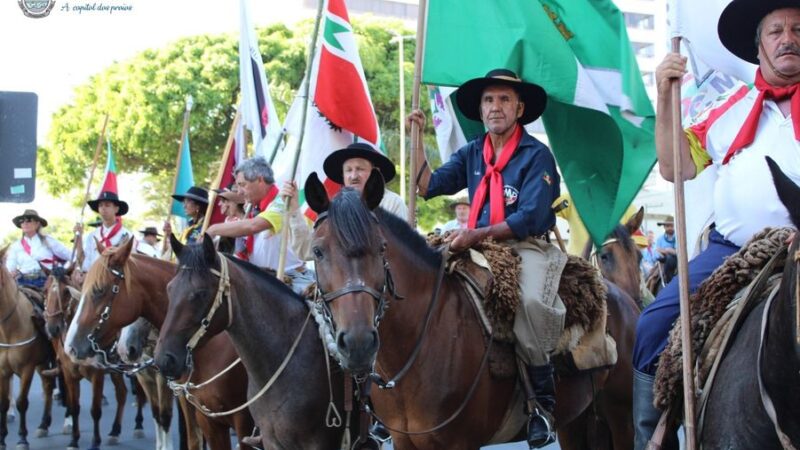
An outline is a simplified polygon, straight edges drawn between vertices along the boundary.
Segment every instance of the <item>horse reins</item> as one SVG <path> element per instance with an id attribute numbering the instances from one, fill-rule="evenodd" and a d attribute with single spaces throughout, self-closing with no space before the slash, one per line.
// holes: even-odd
<path id="1" fill-rule="evenodd" d="M 593 266 L 600 268 L 599 267 L 598 254 L 602 249 L 608 245 L 619 242 L 618 238 L 609 238 L 600 245 L 599 247 L 595 246 L 590 254 L 590 260 Z"/>

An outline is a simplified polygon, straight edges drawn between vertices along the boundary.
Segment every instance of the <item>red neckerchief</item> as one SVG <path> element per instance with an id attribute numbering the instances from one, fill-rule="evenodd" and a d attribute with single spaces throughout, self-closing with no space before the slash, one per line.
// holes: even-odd
<path id="1" fill-rule="evenodd" d="M 273 184 L 263 199 L 259 203 L 257 212 L 254 210 L 257 208 L 251 208 L 246 218 L 250 219 L 254 217 L 259 213 L 265 211 L 271 202 L 277 197 L 279 190 L 275 184 Z M 249 261 L 249 256 L 253 254 L 255 236 L 251 234 L 245 237 L 246 250 L 239 252 L 238 257 L 246 261 Z"/>
<path id="2" fill-rule="evenodd" d="M 483 158 L 486 165 L 486 171 L 477 188 L 471 204 L 468 225 L 469 230 L 476 228 L 477 221 L 486 199 L 488 192 L 490 204 L 490 226 L 505 220 L 505 204 L 502 172 L 517 148 L 522 136 L 522 128 L 516 123 L 515 128 L 509 140 L 504 144 L 496 163 L 492 163 L 494 152 L 489 133 L 485 137 L 483 149 Z"/>
<path id="3" fill-rule="evenodd" d="M 51 264 L 55 262 L 65 262 L 65 260 L 56 256 L 53 253 L 51 258 L 47 258 L 39 260 L 40 263 L 47 264 Z M 21 240 L 21 244 L 25 252 L 30 256 L 32 256 L 32 250 L 24 235 Z M 39 238 L 43 240 L 47 238 Z"/>
<path id="4" fill-rule="evenodd" d="M 121 218 L 117 217 L 114 225 L 107 237 L 104 232 L 104 225 L 101 224 L 99 231 L 100 231 L 100 242 L 104 247 L 108 248 L 112 247 L 111 239 L 118 234 L 122 227 L 122 222 Z"/>
<path id="5" fill-rule="evenodd" d="M 755 86 L 759 92 L 752 109 L 746 120 L 725 156 L 722 163 L 725 164 L 741 149 L 750 145 L 753 141 L 757 130 L 760 117 L 763 110 L 763 104 L 766 99 L 771 99 L 778 101 L 791 97 L 791 113 L 794 129 L 795 139 L 800 141 L 800 91 L 797 83 L 787 87 L 779 87 L 773 86 L 766 82 L 763 77 L 760 69 L 758 69 L 756 75 L 755 82 Z"/>
<path id="6" fill-rule="evenodd" d="M 23 236 L 21 240 L 21 244 L 24 250 L 29 256 L 32 254 L 32 250 L 29 243 L 27 241 L 25 237 Z"/>

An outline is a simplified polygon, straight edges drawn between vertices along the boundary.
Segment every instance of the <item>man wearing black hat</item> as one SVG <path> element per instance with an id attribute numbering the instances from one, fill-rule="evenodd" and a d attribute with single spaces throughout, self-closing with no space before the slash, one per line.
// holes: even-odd
<path id="1" fill-rule="evenodd" d="M 27 209 L 20 215 L 12 219 L 13 224 L 22 230 L 22 236 L 20 240 L 11 243 L 6 254 L 6 267 L 19 284 L 40 289 L 44 287 L 46 276 L 41 267 L 52 269 L 52 265 L 57 262 L 63 263 L 68 261 L 71 256 L 70 251 L 60 242 L 54 238 L 43 233 L 41 229 L 48 225 L 48 221 L 39 216 L 35 210 Z"/>
<path id="2" fill-rule="evenodd" d="M 366 182 L 370 175 L 373 168 L 377 168 L 383 176 L 386 184 L 392 180 L 396 174 L 394 163 L 387 157 L 369 144 L 363 143 L 353 143 L 342 149 L 336 150 L 325 159 L 323 166 L 326 176 L 335 183 L 362 191 Z M 310 225 L 299 211 L 297 184 L 293 181 L 285 182 L 280 193 L 280 198 L 289 198 L 291 245 L 294 252 L 305 260 L 313 260 L 310 250 L 311 236 Z M 387 188 L 379 206 L 384 210 L 395 215 L 403 220 L 407 220 L 407 206 L 400 196 Z"/>
<path id="3" fill-rule="evenodd" d="M 419 174 L 415 174 L 419 194 L 427 199 L 442 195 L 452 195 L 467 187 L 471 203 L 467 229 L 453 231 L 448 237 L 452 251 L 462 251 L 488 237 L 501 241 L 512 241 L 522 259 L 522 272 L 520 279 L 522 302 L 515 319 L 514 330 L 517 341 L 517 354 L 527 367 L 527 373 L 535 392 L 529 392 L 529 401 L 535 401 L 528 428 L 528 443 L 533 449 L 555 441 L 552 418 L 555 402 L 553 367 L 549 358 L 563 330 L 565 308 L 557 293 L 558 282 L 568 257 L 545 239 L 556 220 L 551 205 L 559 195 L 560 177 L 556 170 L 555 160 L 549 148 L 526 132 L 522 125 L 535 121 L 545 109 L 547 99 L 545 91 L 539 86 L 522 80 L 511 70 L 497 69 L 491 71 L 484 77 L 467 81 L 456 92 L 457 104 L 466 117 L 483 122 L 488 132 L 455 152 L 448 162 L 434 172 L 430 171 L 421 145 L 415 158 L 421 163 Z M 421 111 L 414 111 L 410 117 L 422 127 L 425 121 Z"/>
<path id="4" fill-rule="evenodd" d="M 83 238 L 83 250 L 84 258 L 81 270 L 86 273 L 99 256 L 96 243 L 99 242 L 104 248 L 116 246 L 133 234 L 123 227 L 121 217 L 127 213 L 129 208 L 127 203 L 119 199 L 118 195 L 114 192 L 104 191 L 95 199 L 87 202 L 90 208 L 101 216 L 102 224 Z M 79 225 L 75 230 L 80 234 L 82 230 Z"/>
<path id="5" fill-rule="evenodd" d="M 730 93 L 699 123 L 690 127 L 680 136 L 682 157 L 680 177 L 691 180 L 706 167 L 713 165 L 718 169 L 713 194 L 715 225 L 710 234 L 708 247 L 689 262 L 689 289 L 692 293 L 724 260 L 763 228 L 792 226 L 788 212 L 778 199 L 765 158 L 769 156 L 777 162 L 796 184 L 800 181 L 800 84 L 800 0 L 733 0 L 723 11 L 718 22 L 718 34 L 723 45 L 739 58 L 759 65 L 753 86 L 744 86 Z M 659 357 L 667 342 L 669 331 L 679 314 L 678 278 L 674 280 L 661 290 L 653 303 L 643 311 L 638 322 L 634 358 L 634 417 L 637 449 L 643 449 L 652 435 L 660 414 L 653 406 L 653 383 Z M 671 81 L 686 74 L 686 59 L 678 54 L 669 54 L 656 70 L 658 94 L 656 126 L 657 154 L 662 177 L 673 182 L 673 162 L 671 100 Z M 666 448 L 677 448 L 677 441 L 673 439 Z"/>
<path id="6" fill-rule="evenodd" d="M 171 196 L 176 200 L 182 202 L 184 210 L 188 218 L 188 224 L 179 238 L 180 241 L 185 244 L 192 244 L 197 243 L 200 237 L 205 216 L 208 205 L 208 191 L 200 186 L 191 186 L 186 193 L 182 195 L 176 194 Z M 163 230 L 166 235 L 172 234 L 172 228 L 170 222 L 165 222 Z"/>
<path id="7" fill-rule="evenodd" d="M 151 226 L 139 231 L 141 232 L 143 238 L 137 243 L 136 250 L 137 252 L 154 258 L 161 258 L 161 252 L 157 249 L 157 244 L 159 241 L 161 236 L 158 232 L 156 228 Z"/>

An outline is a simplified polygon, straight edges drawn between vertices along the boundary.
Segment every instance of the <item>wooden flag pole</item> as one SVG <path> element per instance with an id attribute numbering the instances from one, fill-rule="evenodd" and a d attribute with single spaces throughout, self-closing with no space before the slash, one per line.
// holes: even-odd
<path id="1" fill-rule="evenodd" d="M 235 138 L 235 134 L 241 118 L 241 111 L 237 111 L 229 132 L 229 136 L 225 145 L 221 161 L 221 164 L 213 183 L 211 187 L 219 187 L 225 174 L 224 172 L 226 167 L 227 161 L 230 156 L 232 142 Z M 201 235 L 204 235 L 210 224 L 211 217 L 212 217 L 217 194 L 212 188 L 209 192 L 209 201 L 203 223 Z"/>
<path id="2" fill-rule="evenodd" d="M 425 35 L 427 15 L 427 0 L 419 0 L 415 58 L 414 76 L 411 111 L 419 110 L 421 81 L 421 75 L 425 42 Z M 421 130 L 416 122 L 412 121 L 410 133 L 411 135 L 411 143 L 409 167 L 409 173 L 410 177 L 408 188 L 408 223 L 414 228 L 416 228 L 416 201 L 417 187 L 416 183 L 418 175 L 417 171 L 416 156 L 421 145 L 424 152 L 424 146 L 422 142 Z"/>
<path id="3" fill-rule="evenodd" d="M 675 234 L 677 238 L 677 250 L 680 304 L 680 317 L 681 327 L 684 405 L 684 425 L 687 450 L 696 450 L 695 403 L 695 389 L 693 372 L 694 360 L 692 345 L 691 322 L 691 315 L 689 299 L 689 286 L 685 207 L 684 186 L 682 175 L 682 158 L 681 137 L 683 132 L 681 121 L 681 105 L 680 100 L 681 90 L 680 79 L 672 79 L 672 123 L 675 211 Z M 672 52 L 679 53 L 681 37 L 672 37 Z"/>
<path id="4" fill-rule="evenodd" d="M 193 99 L 191 95 L 187 95 L 186 100 L 186 104 L 184 113 L 182 130 L 179 147 L 177 154 L 175 168 L 172 185 L 169 196 L 174 195 L 180 171 L 180 165 L 183 145 L 188 131 L 190 113 L 193 105 Z M 170 221 L 172 217 L 172 211 L 173 203 L 175 200 L 170 197 L 170 201 L 168 203 L 168 213 L 166 222 Z M 165 235 L 162 248 L 165 253 L 168 250 L 169 240 Z"/>
<path id="5" fill-rule="evenodd" d="M 291 180 L 295 179 L 296 173 L 305 133 L 305 129 L 307 118 L 307 111 L 309 103 L 311 68 L 314 61 L 319 30 L 323 9 L 324 0 L 318 0 L 318 9 L 309 49 L 304 83 L 304 105 L 301 114 L 301 130 L 298 140 L 297 150 L 293 161 L 291 173 Z M 280 243 L 279 261 L 276 276 L 281 281 L 285 272 L 286 256 L 288 248 L 289 232 L 289 201 L 284 197 L 285 207 L 283 222 L 282 235 Z"/>
<path id="6" fill-rule="evenodd" d="M 98 136 L 97 142 L 92 164 L 87 182 L 84 198 L 81 209 L 79 220 L 79 225 L 82 229 L 84 221 L 84 215 L 86 206 L 89 199 L 90 192 L 94 174 L 98 161 L 100 152 L 102 147 L 102 141 L 105 134 L 110 115 L 106 112 L 104 119 L 101 132 Z M 74 259 L 79 244 L 81 240 L 77 239 L 78 233 L 75 233 L 75 237 L 70 262 Z"/>

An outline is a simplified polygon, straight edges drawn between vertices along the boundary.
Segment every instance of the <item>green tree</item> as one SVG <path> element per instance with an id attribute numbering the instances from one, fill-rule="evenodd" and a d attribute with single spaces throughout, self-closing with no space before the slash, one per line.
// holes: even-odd
<path id="1" fill-rule="evenodd" d="M 194 99 L 189 131 L 195 180 L 199 184 L 208 184 L 218 169 L 219 161 L 234 115 L 239 96 L 238 61 L 238 34 L 195 36 L 181 39 L 162 48 L 146 50 L 128 60 L 114 63 L 76 89 L 73 101 L 54 112 L 47 145 L 40 150 L 41 173 L 51 194 L 70 197 L 74 204 L 80 203 L 103 115 L 109 113 L 110 122 L 107 134 L 112 142 L 119 172 L 145 172 L 144 191 L 152 209 L 144 217 L 152 220 L 164 215 L 174 171 L 175 158 L 179 145 L 185 98 L 190 93 Z M 402 23 L 364 16 L 353 20 L 362 61 L 388 154 L 395 161 L 399 161 L 398 45 L 390 41 L 394 34 L 413 34 Z M 310 19 L 291 26 L 277 24 L 258 30 L 260 48 L 270 82 L 270 88 L 279 116 L 284 117 L 294 98 L 305 68 L 308 40 L 313 24 Z M 406 106 L 409 110 L 413 83 L 414 40 L 406 40 L 404 58 Z M 446 220 L 446 214 L 420 200 L 421 217 Z M 94 182 L 99 185 L 103 164 L 100 160 Z M 426 91 L 420 95 L 423 108 L 429 110 Z M 427 147 L 435 148 L 434 136 L 426 136 Z M 399 190 L 399 179 L 390 183 L 390 189 Z"/>

